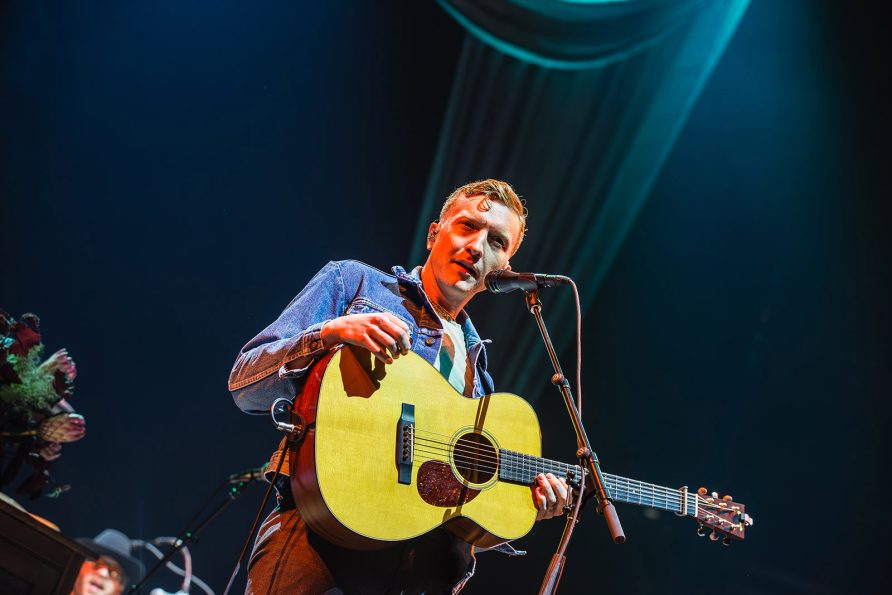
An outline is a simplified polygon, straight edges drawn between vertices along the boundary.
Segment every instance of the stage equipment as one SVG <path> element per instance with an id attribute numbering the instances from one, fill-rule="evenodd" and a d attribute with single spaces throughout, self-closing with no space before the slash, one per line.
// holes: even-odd
<path id="1" fill-rule="evenodd" d="M 594 497 L 597 502 L 597 511 L 603 515 L 614 542 L 623 544 L 625 536 L 611 499 L 619 494 L 617 490 L 610 490 L 601 471 L 598 458 L 591 446 L 581 420 L 582 401 L 581 380 L 581 332 L 582 328 L 580 300 L 577 285 L 569 278 L 574 294 L 576 309 L 577 366 L 577 398 L 574 403 L 569 383 L 563 373 L 542 315 L 542 306 L 536 287 L 525 291 L 525 301 L 528 309 L 534 317 L 555 372 L 550 381 L 561 393 L 576 436 L 578 465 L 587 472 L 582 474 L 579 490 L 583 497 L 577 499 L 568 516 L 558 549 L 554 555 L 540 587 L 539 595 L 549 595 L 556 591 L 566 559 L 565 553 L 568 546 L 582 506 L 588 498 Z M 752 520 L 740 505 L 731 505 L 731 500 L 716 502 L 718 494 L 713 494 L 714 498 L 702 499 L 705 492 L 694 497 L 692 510 L 687 507 L 689 501 L 686 487 L 679 489 L 680 502 L 678 513 L 682 515 L 690 514 L 699 519 L 701 514 L 700 504 L 703 503 L 702 513 L 708 517 L 714 529 L 711 538 L 716 541 L 720 533 L 726 535 L 725 544 L 729 545 L 731 537 L 743 538 L 744 527 L 752 525 Z M 587 476 L 595 484 L 589 489 L 584 489 Z M 639 504 L 643 495 L 638 487 Z M 651 496 L 655 495 L 655 486 L 651 486 Z M 703 527 L 702 523 L 698 535 Z"/>
<path id="2" fill-rule="evenodd" d="M 85 559 L 95 559 L 95 555 L 87 548 L 34 518 L 29 514 L 0 498 L 0 593 L 7 595 L 69 595 L 77 578 L 79 570 Z"/>
<path id="3" fill-rule="evenodd" d="M 213 590 L 203 581 L 192 574 L 192 562 L 191 553 L 185 544 L 177 548 L 179 541 L 176 537 L 158 537 L 149 541 L 139 540 L 131 540 L 132 547 L 141 547 L 160 560 L 166 556 L 157 546 L 166 545 L 176 547 L 183 558 L 183 565 L 182 569 L 169 560 L 165 565 L 167 569 L 184 578 L 178 591 L 171 593 L 159 588 L 152 589 L 148 595 L 188 595 L 193 583 L 208 595 L 215 595 Z"/>
<path id="4" fill-rule="evenodd" d="M 530 273 L 517 273 L 504 269 L 489 272 L 485 278 L 485 286 L 491 293 L 504 293 L 520 289 L 526 291 L 536 290 L 542 288 L 571 284 L 572 280 L 565 276 Z"/>
<path id="5" fill-rule="evenodd" d="M 141 581 L 130 586 L 126 593 L 128 595 L 138 592 L 155 573 L 170 562 L 175 555 L 189 544 L 196 544 L 199 533 L 214 520 L 234 501 L 238 498 L 246 487 L 260 478 L 253 476 L 243 480 L 237 479 L 238 473 L 229 476 L 219 484 L 186 525 L 186 529 L 176 538 L 160 538 L 172 546 L 146 574 Z M 199 523 L 198 520 L 218 494 L 228 486 L 226 497 L 205 517 Z"/>

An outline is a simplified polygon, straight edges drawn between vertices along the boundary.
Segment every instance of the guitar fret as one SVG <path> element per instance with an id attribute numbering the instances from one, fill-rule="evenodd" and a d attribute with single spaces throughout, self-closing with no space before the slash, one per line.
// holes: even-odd
<path id="1" fill-rule="evenodd" d="M 689 498 L 687 504 L 682 502 L 682 497 L 678 494 L 678 490 L 667 488 L 646 482 L 642 482 L 619 476 L 604 473 L 605 487 L 610 497 L 622 502 L 642 505 L 674 512 L 692 514 L 691 510 L 696 508 L 696 502 Z"/>
<path id="2" fill-rule="evenodd" d="M 558 461 L 554 461 L 508 450 L 502 449 L 500 453 L 499 478 L 503 480 L 531 485 L 535 484 L 537 475 L 551 473 L 558 477 L 566 477 L 567 473 L 572 469 L 578 478 L 582 472 L 580 467 L 571 465 Z"/>

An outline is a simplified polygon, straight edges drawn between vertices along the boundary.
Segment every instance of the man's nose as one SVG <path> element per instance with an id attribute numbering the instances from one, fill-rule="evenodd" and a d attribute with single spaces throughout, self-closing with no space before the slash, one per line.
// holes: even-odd
<path id="1" fill-rule="evenodd" d="M 468 240 L 466 248 L 473 258 L 478 259 L 483 255 L 483 243 L 485 240 L 484 234 L 477 234 Z"/>

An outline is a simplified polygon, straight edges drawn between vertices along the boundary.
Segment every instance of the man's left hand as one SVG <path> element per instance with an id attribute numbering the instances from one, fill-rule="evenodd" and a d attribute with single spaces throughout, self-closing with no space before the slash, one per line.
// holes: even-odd
<path id="1" fill-rule="evenodd" d="M 539 474 L 536 479 L 538 483 L 532 489 L 534 502 L 537 507 L 537 521 L 563 515 L 563 510 L 567 503 L 568 493 L 568 488 L 565 479 L 557 477 L 549 472 L 548 474 Z"/>

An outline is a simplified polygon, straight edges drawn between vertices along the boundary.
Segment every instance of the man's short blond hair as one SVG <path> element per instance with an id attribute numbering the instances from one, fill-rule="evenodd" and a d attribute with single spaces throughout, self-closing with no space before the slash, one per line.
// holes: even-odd
<path id="1" fill-rule="evenodd" d="M 528 214 L 525 203 L 516 193 L 509 183 L 494 179 L 486 179 L 469 183 L 454 190 L 442 205 L 439 219 L 443 222 L 453 206 L 464 198 L 481 195 L 486 197 L 487 201 L 483 203 L 486 210 L 492 205 L 489 201 L 495 201 L 503 204 L 518 216 L 521 225 L 519 238 L 515 251 L 521 244 L 526 232 L 526 218 Z"/>

